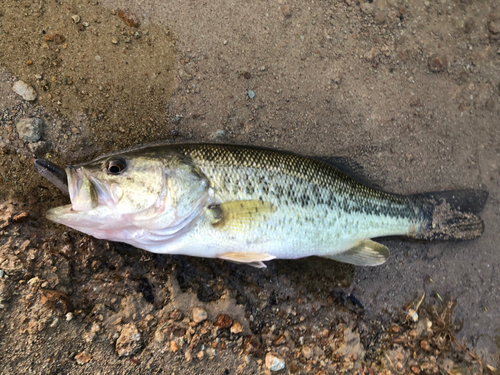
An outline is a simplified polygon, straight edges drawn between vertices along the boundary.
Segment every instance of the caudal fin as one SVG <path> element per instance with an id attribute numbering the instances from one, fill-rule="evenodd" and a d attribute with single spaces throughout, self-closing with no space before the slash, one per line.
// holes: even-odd
<path id="1" fill-rule="evenodd" d="M 424 224 L 412 237 L 424 240 L 453 240 L 457 241 L 474 239 L 480 236 L 484 230 L 484 221 L 477 215 L 483 208 L 488 196 L 488 192 L 483 190 L 466 189 L 462 190 L 420 194 L 414 196 L 415 200 L 421 205 L 425 219 Z"/>

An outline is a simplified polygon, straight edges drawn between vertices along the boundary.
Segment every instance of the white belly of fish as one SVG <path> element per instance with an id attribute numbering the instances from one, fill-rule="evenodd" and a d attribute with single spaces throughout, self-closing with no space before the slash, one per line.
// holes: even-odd
<path id="1" fill-rule="evenodd" d="M 341 210 L 335 211 L 325 210 L 314 216 L 306 210 L 298 210 L 294 207 L 293 214 L 286 209 L 281 208 L 274 212 L 268 220 L 241 228 L 215 228 L 207 217 L 201 217 L 191 228 L 175 238 L 170 238 L 163 241 L 155 234 L 148 231 L 138 231 L 131 236 L 130 232 L 119 240 L 155 253 L 187 255 L 210 258 L 219 258 L 237 261 L 226 254 L 232 254 L 237 258 L 240 253 L 243 260 L 246 254 L 252 254 L 253 261 L 262 261 L 276 258 L 285 259 L 293 259 L 311 256 L 334 256 L 349 249 L 361 240 L 382 236 L 408 234 L 411 224 L 406 220 L 392 217 L 367 215 L 362 213 L 346 213 Z"/>

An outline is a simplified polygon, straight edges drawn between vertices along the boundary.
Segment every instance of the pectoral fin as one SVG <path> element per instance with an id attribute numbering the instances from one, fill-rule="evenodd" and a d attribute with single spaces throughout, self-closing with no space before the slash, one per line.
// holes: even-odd
<path id="1" fill-rule="evenodd" d="M 258 268 L 267 268 L 263 261 L 268 261 L 276 258 L 274 256 L 267 254 L 258 253 L 242 252 L 227 252 L 217 256 L 218 258 L 237 263 L 244 263 L 252 266 Z"/>
<path id="2" fill-rule="evenodd" d="M 213 220 L 212 224 L 214 228 L 223 229 L 228 229 L 240 231 L 245 231 L 268 220 L 268 218 L 277 210 L 276 206 L 271 203 L 259 200 L 245 200 L 243 201 L 234 201 L 222 203 L 218 205 L 214 205 L 208 208 L 210 209 L 212 214 Z"/>
<path id="3" fill-rule="evenodd" d="M 383 264 L 388 259 L 389 253 L 388 249 L 383 245 L 369 239 L 368 239 L 357 242 L 358 243 L 348 250 L 342 253 L 331 256 L 322 256 L 337 261 L 360 266 L 375 266 Z"/>

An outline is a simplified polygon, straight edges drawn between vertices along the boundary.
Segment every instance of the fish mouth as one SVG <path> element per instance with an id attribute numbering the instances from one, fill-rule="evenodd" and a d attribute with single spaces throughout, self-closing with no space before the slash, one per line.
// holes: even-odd
<path id="1" fill-rule="evenodd" d="M 71 227 L 81 231 L 85 228 L 93 228 L 98 227 L 105 228 L 113 225 L 112 214 L 110 208 L 104 204 L 99 204 L 99 197 L 103 186 L 97 186 L 92 182 L 93 178 L 86 173 L 84 168 L 68 166 L 65 170 L 67 181 L 68 191 L 71 200 L 71 204 L 53 208 L 46 212 L 46 217 L 51 221 Z"/>
<path id="2" fill-rule="evenodd" d="M 87 175 L 82 167 L 78 167 L 68 166 L 64 169 L 49 161 L 35 156 L 33 162 L 36 169 L 41 175 L 65 193 L 70 195 L 71 205 L 73 211 L 87 211 L 97 208 L 99 201 L 99 193 L 106 195 L 105 189 L 105 185 Z"/>
<path id="3" fill-rule="evenodd" d="M 72 227 L 77 225 L 80 227 L 93 226 L 100 221 L 104 210 L 108 210 L 108 207 L 99 205 L 99 195 L 94 185 L 90 180 L 82 167 L 67 166 L 64 171 L 67 178 L 67 189 L 71 200 L 71 204 L 50 209 L 46 214 L 47 218 L 52 221 Z"/>
<path id="4" fill-rule="evenodd" d="M 81 167 L 74 167 L 70 166 L 62 168 L 48 160 L 34 156 L 33 161 L 35 168 L 41 175 L 66 194 L 69 194 L 72 203 L 68 205 L 57 207 L 49 210 L 45 215 L 48 219 L 57 223 L 64 224 L 72 227 L 81 226 L 91 227 L 101 220 L 101 218 L 106 213 L 107 207 L 98 207 L 98 192 L 86 175 Z"/>

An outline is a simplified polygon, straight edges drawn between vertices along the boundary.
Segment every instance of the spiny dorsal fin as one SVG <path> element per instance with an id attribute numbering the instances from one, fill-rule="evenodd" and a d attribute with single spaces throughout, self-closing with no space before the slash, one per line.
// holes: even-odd
<path id="1" fill-rule="evenodd" d="M 271 255 L 262 253 L 240 252 L 226 252 L 217 256 L 218 258 L 237 263 L 244 263 L 252 266 L 258 268 L 267 268 L 263 261 L 268 261 L 276 258 Z"/>
<path id="2" fill-rule="evenodd" d="M 243 200 L 241 201 L 234 201 L 222 203 L 208 208 L 212 211 L 213 219 L 212 227 L 219 229 L 229 229 L 243 231 L 250 229 L 254 225 L 263 223 L 277 210 L 276 206 L 271 203 L 259 200 Z"/>
<path id="3" fill-rule="evenodd" d="M 360 241 L 348 250 L 342 253 L 331 256 L 323 256 L 323 257 L 350 264 L 361 266 L 375 266 L 383 264 L 388 259 L 389 253 L 388 249 L 383 245 L 369 239 L 365 239 Z"/>

